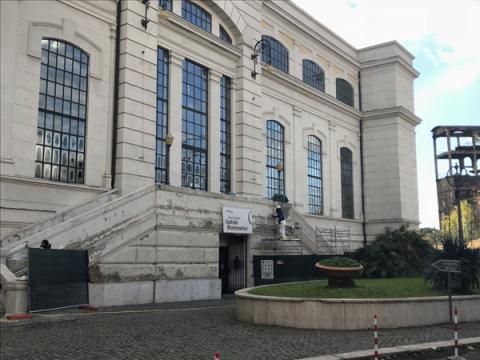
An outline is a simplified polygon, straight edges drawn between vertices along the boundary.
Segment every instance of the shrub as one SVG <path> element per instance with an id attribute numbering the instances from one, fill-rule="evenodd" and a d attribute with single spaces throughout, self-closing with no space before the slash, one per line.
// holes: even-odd
<path id="1" fill-rule="evenodd" d="M 381 278 L 404 277 L 420 275 L 424 274 L 425 270 L 430 263 L 433 251 L 433 246 L 428 242 L 422 239 L 420 234 L 415 231 L 408 230 L 407 226 L 403 226 L 398 229 L 392 230 L 387 228 L 385 233 L 378 236 L 375 241 L 363 248 L 358 249 L 352 256 L 364 266 L 364 277 L 371 278 Z"/>
<path id="2" fill-rule="evenodd" d="M 287 196 L 283 194 L 279 193 L 273 195 L 272 200 L 275 201 L 283 203 L 288 203 L 288 201 L 289 201 Z"/>
<path id="3" fill-rule="evenodd" d="M 457 260 L 461 261 L 461 273 L 452 273 L 452 290 L 456 292 L 469 293 L 476 289 L 480 288 L 480 249 L 469 249 L 465 243 L 457 242 L 453 241 L 449 236 L 442 241 L 442 250 L 436 252 L 434 261 L 443 259 L 452 260 Z M 448 274 L 445 272 L 441 272 L 432 267 L 430 272 L 426 276 L 426 280 L 431 282 L 436 289 L 448 289 Z"/>
<path id="4" fill-rule="evenodd" d="M 324 259 L 319 262 L 322 265 L 332 267 L 359 267 L 361 264 L 357 261 L 351 258 L 347 257 L 333 257 L 325 259 Z"/>

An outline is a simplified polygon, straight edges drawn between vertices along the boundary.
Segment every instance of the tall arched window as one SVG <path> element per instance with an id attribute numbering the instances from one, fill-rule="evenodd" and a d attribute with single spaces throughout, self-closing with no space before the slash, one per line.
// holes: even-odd
<path id="1" fill-rule="evenodd" d="M 290 72 L 289 71 L 289 54 L 288 50 L 282 43 L 270 36 L 262 35 L 262 40 L 266 41 L 269 45 L 267 49 L 262 52 L 262 62 L 269 64 L 278 69 L 286 73 Z"/>
<path id="2" fill-rule="evenodd" d="M 351 150 L 345 147 L 340 148 L 341 162 L 341 181 L 342 203 L 342 217 L 352 219 L 354 218 L 354 211 L 353 188 L 353 175 L 352 154 Z"/>
<path id="3" fill-rule="evenodd" d="M 314 62 L 310 60 L 305 59 L 302 61 L 303 73 L 303 82 L 323 92 L 325 91 L 325 85 L 324 72 L 320 66 Z"/>
<path id="4" fill-rule="evenodd" d="M 266 144 L 267 148 L 266 167 L 266 194 L 267 198 L 271 198 L 276 194 L 284 194 L 284 129 L 282 125 L 276 121 L 272 120 L 268 120 L 266 125 Z M 278 165 L 281 165 L 281 171 L 279 171 Z"/>
<path id="5" fill-rule="evenodd" d="M 211 15 L 207 11 L 200 6 L 188 0 L 182 0 L 182 17 L 189 22 L 197 26 L 206 31 L 211 32 L 211 22 L 212 24 Z"/>
<path id="6" fill-rule="evenodd" d="M 354 93 L 353 88 L 351 84 L 345 80 L 341 78 L 337 78 L 336 81 L 336 98 L 340 101 L 344 103 L 353 107 L 354 105 Z"/>
<path id="7" fill-rule="evenodd" d="M 51 39 L 43 39 L 42 44 L 42 55 L 40 76 L 39 107 L 38 113 L 35 176 L 41 178 L 58 181 L 74 183 L 84 183 L 85 169 L 86 127 L 88 88 L 88 77 L 89 55 L 77 47 L 62 41 Z"/>
<path id="8" fill-rule="evenodd" d="M 322 161 L 321 154 L 322 150 L 321 147 L 322 145 L 320 140 L 314 136 L 308 136 L 308 189 L 309 213 L 312 214 L 323 215 L 323 205 L 322 182 Z"/>
<path id="9" fill-rule="evenodd" d="M 207 172 L 208 126 L 208 69 L 186 59 L 183 63 L 182 106 L 182 186 L 189 187 L 194 189 L 207 190 Z"/>

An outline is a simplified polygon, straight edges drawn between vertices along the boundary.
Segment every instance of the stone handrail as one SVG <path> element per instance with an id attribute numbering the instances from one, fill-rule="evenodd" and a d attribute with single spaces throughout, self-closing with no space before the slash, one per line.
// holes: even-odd
<path id="1" fill-rule="evenodd" d="M 117 195 L 118 191 L 117 188 L 109 191 L 71 206 L 66 207 L 51 215 L 21 229 L 15 233 L 6 236 L 1 242 L 2 253 L 7 253 L 20 242 L 25 245 L 25 239 L 31 236 L 53 227 L 58 224 L 86 212 L 88 210 L 102 205 L 112 200 Z"/>

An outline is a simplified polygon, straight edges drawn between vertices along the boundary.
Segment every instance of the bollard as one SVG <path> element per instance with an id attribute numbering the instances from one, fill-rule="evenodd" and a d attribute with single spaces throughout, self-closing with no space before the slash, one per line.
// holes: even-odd
<path id="1" fill-rule="evenodd" d="M 464 358 L 460 357 L 459 358 L 458 352 L 459 354 L 458 347 L 458 310 L 459 309 L 455 308 L 454 313 L 454 356 L 452 357 L 448 357 L 449 360 L 465 360 Z"/>
<path id="2" fill-rule="evenodd" d="M 379 359 L 378 346 L 379 345 L 378 338 L 378 321 L 376 313 L 374 316 L 374 358 L 372 359 L 377 360 Z"/>
<path id="3" fill-rule="evenodd" d="M 215 352 L 214 356 L 214 360 L 220 360 L 220 352 L 216 351 L 218 352 Z"/>

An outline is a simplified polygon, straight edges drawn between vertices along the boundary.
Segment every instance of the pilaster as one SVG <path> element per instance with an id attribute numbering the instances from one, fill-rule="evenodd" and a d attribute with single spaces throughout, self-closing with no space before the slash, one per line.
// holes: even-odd
<path id="1" fill-rule="evenodd" d="M 117 184 L 121 191 L 127 193 L 154 183 L 155 167 L 156 98 L 157 48 L 157 40 L 156 42 L 158 16 L 156 6 L 151 6 L 148 10 L 147 16 L 149 21 L 146 28 L 141 25 L 145 14 L 145 5 L 140 1 L 122 1 L 122 19 L 120 31 L 121 40 L 125 42 L 121 45 L 120 61 L 119 95 L 117 140 L 116 169 Z M 138 75 L 133 78 L 126 77 L 129 72 Z M 130 43 L 125 43 L 127 38 Z"/>
<path id="2" fill-rule="evenodd" d="M 222 74 L 214 70 L 210 70 L 209 75 L 209 92 L 208 111 L 209 115 L 208 130 L 208 190 L 212 192 L 220 192 L 220 145 L 219 141 L 220 137 L 220 81 Z"/>
<path id="3" fill-rule="evenodd" d="M 182 91 L 180 87 L 182 83 L 183 67 L 184 58 L 178 54 L 170 50 L 170 53 L 169 84 L 178 84 L 178 86 L 170 86 L 169 89 L 168 118 L 169 128 L 168 132 L 173 135 L 174 139 L 175 139 L 170 149 L 170 184 L 174 186 L 181 186 L 181 182 L 182 146 Z"/>
<path id="4" fill-rule="evenodd" d="M 329 196 L 328 208 L 326 203 L 325 205 L 324 214 L 333 217 L 341 217 L 341 189 L 340 172 L 340 168 L 339 164 L 340 160 L 339 155 L 339 149 L 337 149 L 336 126 L 331 120 L 329 123 L 329 154 L 328 158 L 329 166 L 328 164 L 329 173 L 328 171 L 329 183 L 328 190 Z"/>

